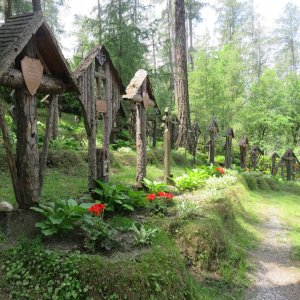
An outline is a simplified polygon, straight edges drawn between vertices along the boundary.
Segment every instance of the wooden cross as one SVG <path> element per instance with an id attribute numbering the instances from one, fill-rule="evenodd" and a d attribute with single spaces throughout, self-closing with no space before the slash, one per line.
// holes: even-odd
<path id="1" fill-rule="evenodd" d="M 165 113 L 162 119 L 163 124 L 164 128 L 164 182 L 168 184 L 169 182 L 170 184 L 170 168 L 171 148 L 170 129 L 170 124 L 172 119 L 170 116 L 169 108 L 168 107 L 165 109 Z"/>

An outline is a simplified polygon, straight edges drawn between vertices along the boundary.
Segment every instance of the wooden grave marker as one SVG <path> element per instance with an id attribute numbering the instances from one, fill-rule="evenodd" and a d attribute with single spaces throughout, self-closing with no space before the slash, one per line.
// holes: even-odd
<path id="1" fill-rule="evenodd" d="M 235 136 L 232 128 L 228 128 L 228 129 L 225 134 L 226 139 L 225 146 L 225 168 L 231 168 L 232 160 L 232 140 Z"/>
<path id="2" fill-rule="evenodd" d="M 244 134 L 239 142 L 240 152 L 240 167 L 244 169 L 246 168 L 247 164 L 247 150 L 249 146 L 249 142 L 247 136 Z"/>

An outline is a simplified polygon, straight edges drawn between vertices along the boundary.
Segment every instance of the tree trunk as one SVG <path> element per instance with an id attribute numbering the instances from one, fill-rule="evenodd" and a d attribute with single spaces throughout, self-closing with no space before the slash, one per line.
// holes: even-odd
<path id="1" fill-rule="evenodd" d="M 246 147 L 240 146 L 240 167 L 244 169 L 246 168 L 246 163 L 247 151 Z"/>
<path id="2" fill-rule="evenodd" d="M 39 178 L 40 182 L 40 192 L 41 194 L 41 189 L 43 182 L 45 173 L 48 154 L 49 146 L 49 142 L 53 133 L 53 127 L 55 108 L 55 102 L 57 102 L 58 96 L 59 95 L 51 95 L 50 98 L 49 102 L 47 120 L 44 139 L 43 148 L 42 153 L 40 159 Z"/>
<path id="3" fill-rule="evenodd" d="M 8 166 L 10 171 L 14 192 L 17 203 L 21 203 L 21 188 L 19 184 L 17 172 L 16 164 L 13 152 L 13 146 L 11 143 L 7 126 L 5 122 L 5 116 L 3 108 L 0 102 L 0 125 L 5 149 L 6 149 L 7 158 Z"/>
<path id="4" fill-rule="evenodd" d="M 98 35 L 99 40 L 99 44 L 102 44 L 102 25 L 101 10 L 101 5 L 100 0 L 97 0 L 98 16 L 98 20 L 99 24 L 98 22 L 99 30 L 99 37 Z"/>
<path id="5" fill-rule="evenodd" d="M 12 0 L 4 0 L 4 12 L 5 22 L 7 22 L 7 21 L 12 15 Z"/>
<path id="6" fill-rule="evenodd" d="M 39 200 L 39 190 L 40 186 L 39 177 L 39 154 L 37 144 L 37 114 L 36 97 L 31 95 L 24 89 L 16 89 L 16 100 L 17 122 L 17 163 L 18 179 L 22 186 L 21 203 L 18 204 L 20 208 L 28 209 L 32 206 L 37 204 Z"/>
<path id="7" fill-rule="evenodd" d="M 41 1 L 39 0 L 32 0 L 32 3 L 33 11 L 37 11 L 41 10 Z"/>
<path id="8" fill-rule="evenodd" d="M 193 29 L 192 18 L 190 15 L 188 20 L 189 28 L 189 42 L 190 40 L 189 49 L 189 56 L 190 64 L 192 71 L 194 68 L 194 66 L 193 53 L 192 53 L 194 49 L 193 48 Z"/>
<path id="9" fill-rule="evenodd" d="M 16 161 L 18 175 L 18 179 L 22 187 L 21 202 L 18 207 L 28 209 L 33 205 L 37 205 L 39 201 L 40 188 L 39 171 L 39 156 L 37 140 L 37 109 L 36 96 L 32 96 L 25 87 L 24 88 L 16 89 L 16 102 L 17 136 L 17 163 Z M 25 53 L 28 57 L 35 58 L 36 56 L 36 45 L 34 36 L 25 48 Z"/>
<path id="10" fill-rule="evenodd" d="M 137 165 L 136 182 L 138 187 L 142 187 L 142 181 L 146 176 L 146 162 L 147 164 L 146 157 L 146 113 L 142 103 L 136 103 L 136 139 L 137 161 Z"/>
<path id="11" fill-rule="evenodd" d="M 185 5 L 184 0 L 175 0 L 175 47 L 176 61 L 175 96 L 178 108 L 179 129 L 178 136 L 176 143 L 176 146 L 187 147 L 188 143 L 188 135 L 190 127 L 190 110 L 189 106 L 188 83 L 187 64 L 186 41 L 185 18 Z"/>

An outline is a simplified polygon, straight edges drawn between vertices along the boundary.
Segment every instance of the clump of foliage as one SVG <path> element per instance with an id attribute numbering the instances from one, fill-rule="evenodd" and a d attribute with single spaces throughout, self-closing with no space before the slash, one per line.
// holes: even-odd
<path id="1" fill-rule="evenodd" d="M 153 213 L 156 214 L 164 216 L 167 215 L 168 211 L 168 207 L 172 205 L 173 203 L 173 194 L 171 193 L 167 193 L 163 191 L 160 191 L 155 194 L 156 193 L 152 193 L 147 195 L 147 199 L 150 203 L 150 208 Z"/>
<path id="2" fill-rule="evenodd" d="M 149 193 L 153 193 L 155 194 L 161 191 L 168 192 L 169 190 L 168 186 L 162 182 L 157 181 L 153 181 L 149 179 L 145 178 L 144 178 L 142 182 L 144 182 L 143 183 L 147 189 Z"/>
<path id="3" fill-rule="evenodd" d="M 88 209 L 90 213 L 84 215 L 80 222 L 80 229 L 84 232 L 85 236 L 84 245 L 85 249 L 92 253 L 98 250 L 111 250 L 115 243 L 114 238 L 115 234 L 115 230 L 112 229 L 111 226 L 103 221 L 103 214 L 105 206 L 101 203 L 95 204 Z"/>
<path id="4" fill-rule="evenodd" d="M 206 181 L 209 177 L 214 175 L 217 176 L 221 176 L 225 174 L 225 170 L 224 169 L 220 167 L 216 167 L 211 165 L 212 166 L 202 166 L 191 170 L 181 176 L 174 178 L 174 181 L 177 188 L 182 191 L 185 190 L 193 190 L 198 189 L 204 186 Z"/>
<path id="5" fill-rule="evenodd" d="M 55 139 L 51 140 L 49 145 L 51 149 L 62 150 L 66 149 L 75 150 L 80 150 L 81 147 L 80 142 L 73 138 L 67 138 L 64 136 L 60 136 Z"/>
<path id="6" fill-rule="evenodd" d="M 39 207 L 32 207 L 31 209 L 42 214 L 45 219 L 37 223 L 36 227 L 40 228 L 42 233 L 46 236 L 48 236 L 59 233 L 70 231 L 75 228 L 75 223 L 79 220 L 86 211 L 86 204 L 79 204 L 73 199 L 66 200 L 58 200 L 54 202 L 50 202 L 46 204 L 40 204 Z"/>
<path id="7" fill-rule="evenodd" d="M 156 234 L 159 230 L 158 228 L 147 228 L 143 226 L 145 225 L 140 225 L 139 228 L 133 223 L 129 230 L 133 231 L 136 244 L 136 245 L 141 246 L 151 245 L 152 241 Z"/>
<path id="8" fill-rule="evenodd" d="M 115 211 L 134 211 L 134 207 L 140 207 L 145 205 L 145 194 L 141 191 L 135 191 L 131 188 L 122 185 L 118 185 L 105 183 L 99 180 L 96 180 L 97 186 L 94 191 L 99 198 L 106 206 L 106 211 L 114 212 Z"/>
<path id="9" fill-rule="evenodd" d="M 201 211 L 201 209 L 199 205 L 195 202 L 187 199 L 182 199 L 184 200 L 181 200 L 176 203 L 176 207 L 179 219 L 180 218 L 185 219 L 189 219 L 199 215 L 199 214 Z"/>
<path id="10" fill-rule="evenodd" d="M 87 285 L 83 285 L 80 279 L 77 265 L 81 258 L 78 253 L 74 253 L 66 255 L 59 254 L 54 251 L 46 250 L 36 241 L 34 242 L 24 242 L 12 249 L 6 251 L 5 255 L 6 259 L 1 268 L 5 273 L 8 292 L 11 298 L 16 300 L 33 299 L 57 300 L 64 299 L 92 299 L 88 297 L 89 288 Z"/>

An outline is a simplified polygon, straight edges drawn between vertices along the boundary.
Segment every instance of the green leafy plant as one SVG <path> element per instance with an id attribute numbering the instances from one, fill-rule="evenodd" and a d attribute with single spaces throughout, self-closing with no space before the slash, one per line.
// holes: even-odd
<path id="1" fill-rule="evenodd" d="M 54 202 L 47 203 L 47 205 L 40 204 L 39 207 L 32 207 L 31 209 L 42 214 L 46 218 L 42 221 L 37 223 L 36 227 L 40 228 L 43 235 L 48 236 L 59 233 L 69 231 L 74 229 L 75 224 L 87 210 L 86 210 L 89 204 L 79 204 L 73 199 L 66 200 L 58 200 Z"/>
<path id="2" fill-rule="evenodd" d="M 147 195 L 147 198 L 151 204 L 150 205 L 151 212 L 155 214 L 163 216 L 167 215 L 168 211 L 168 207 L 172 205 L 173 203 L 173 194 L 171 193 L 167 193 L 163 191 L 160 191 L 155 194 L 154 193 L 150 194 Z"/>
<path id="3" fill-rule="evenodd" d="M 115 141 L 114 144 L 111 145 L 113 150 L 116 150 L 122 147 L 127 147 L 132 148 L 132 144 L 130 141 L 126 140 L 123 140 L 119 139 Z"/>
<path id="4" fill-rule="evenodd" d="M 145 203 L 144 199 L 145 195 L 143 192 L 135 191 L 127 187 L 122 185 L 108 184 L 103 182 L 99 180 L 96 180 L 97 186 L 94 191 L 98 195 L 101 202 L 105 203 L 106 207 L 106 211 L 134 211 L 134 207 L 141 205 Z"/>
<path id="5" fill-rule="evenodd" d="M 159 192 L 160 191 L 168 192 L 169 190 L 168 186 L 163 183 L 164 182 L 153 181 L 149 179 L 145 178 L 144 178 L 142 182 L 146 187 L 148 189 L 149 193 L 155 193 L 155 194 Z"/>
<path id="6" fill-rule="evenodd" d="M 76 150 L 80 150 L 80 142 L 73 138 L 66 138 L 65 136 L 61 136 L 51 141 L 50 142 L 50 148 L 59 150 L 68 149 Z"/>
<path id="7" fill-rule="evenodd" d="M 108 224 L 104 222 L 102 218 L 88 214 L 85 214 L 81 220 L 80 228 L 84 232 L 85 236 L 84 245 L 85 249 L 92 253 L 98 250 L 104 249 L 105 250 L 111 250 L 116 241 L 113 239 L 115 232 Z"/>
<path id="8" fill-rule="evenodd" d="M 29 241 L 20 243 L 17 247 L 8 250 L 5 254 L 6 259 L 1 268 L 6 280 L 8 291 L 10 298 L 16 300 L 33 299 L 56 300 L 64 299 L 68 300 L 83 299 L 90 299 L 88 295 L 89 287 L 82 284 L 80 278 L 78 268 L 78 264 L 82 258 L 78 253 L 66 254 L 62 255 L 54 251 L 46 250 L 36 241 Z"/>
<path id="9" fill-rule="evenodd" d="M 177 201 L 176 207 L 178 214 L 179 218 L 188 219 L 186 218 L 191 218 L 197 216 L 201 212 L 201 208 L 194 201 L 186 199 L 185 199 L 178 202 Z"/>
<path id="10" fill-rule="evenodd" d="M 149 245 L 152 243 L 152 239 L 154 238 L 156 234 L 159 230 L 158 228 L 145 228 L 144 225 L 140 225 L 140 228 L 139 228 L 133 223 L 129 230 L 133 231 L 136 244 L 137 245 L 142 246 Z"/>

